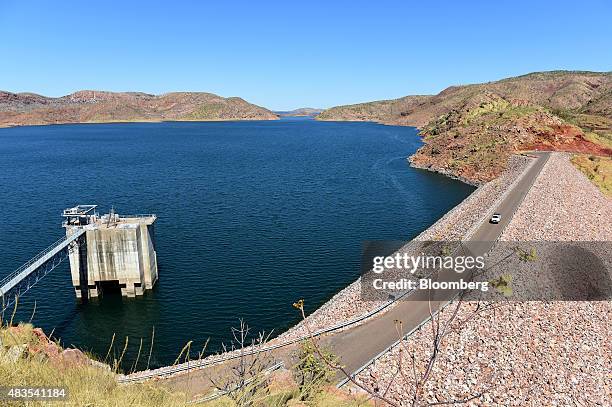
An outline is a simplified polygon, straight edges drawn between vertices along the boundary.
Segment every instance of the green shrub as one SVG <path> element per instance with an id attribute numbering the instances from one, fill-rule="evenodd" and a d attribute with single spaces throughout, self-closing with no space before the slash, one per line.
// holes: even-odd
<path id="1" fill-rule="evenodd" d="M 311 340 L 307 340 L 302 343 L 298 356 L 299 360 L 295 368 L 295 378 L 299 388 L 301 400 L 310 400 L 327 385 L 331 383 L 335 376 L 334 370 L 329 367 L 329 364 L 335 364 L 338 360 L 329 350 L 321 349 L 318 353 Z"/>

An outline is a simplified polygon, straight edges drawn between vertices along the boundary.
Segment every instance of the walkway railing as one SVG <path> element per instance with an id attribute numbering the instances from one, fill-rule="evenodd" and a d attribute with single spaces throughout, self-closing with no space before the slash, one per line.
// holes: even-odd
<path id="1" fill-rule="evenodd" d="M 52 259 L 59 253 L 68 247 L 69 244 L 76 240 L 85 233 L 85 229 L 78 229 L 69 236 L 65 236 L 59 239 L 10 274 L 4 277 L 0 282 L 0 296 L 3 302 L 2 307 L 3 311 L 12 300 L 5 301 L 5 297 L 14 289 L 19 287 L 20 283 L 36 272 L 40 268 Z M 23 292 L 27 291 L 31 287 L 27 287 Z"/>
<path id="2" fill-rule="evenodd" d="M 148 218 L 152 217 L 157 218 L 156 214 L 119 214 L 120 218 Z"/>

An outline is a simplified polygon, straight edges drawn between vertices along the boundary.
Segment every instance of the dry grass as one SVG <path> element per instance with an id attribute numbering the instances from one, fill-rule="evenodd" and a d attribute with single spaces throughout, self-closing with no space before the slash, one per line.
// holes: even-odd
<path id="1" fill-rule="evenodd" d="M 566 111 L 557 110 L 553 112 L 570 124 L 576 125 L 582 129 L 587 140 L 602 147 L 612 149 L 612 119 L 604 116 L 575 113 Z"/>
<path id="2" fill-rule="evenodd" d="M 579 169 L 608 197 L 612 197 L 612 158 L 608 157 L 588 156 L 590 155 L 575 154 L 570 161 Z"/>
<path id="3" fill-rule="evenodd" d="M 63 387 L 67 389 L 70 398 L 60 404 L 70 406 L 161 406 L 185 406 L 185 398 L 181 394 L 171 393 L 153 384 L 141 384 L 119 385 L 111 371 L 92 365 L 57 363 L 42 357 L 38 354 L 20 358 L 16 361 L 12 361 L 0 355 L 0 386 L 55 387 Z M 10 330 L 5 327 L 0 328 L 0 336 L 3 346 L 0 353 L 6 352 L 9 347 L 14 345 L 27 344 L 29 348 L 42 346 L 41 341 L 33 332 L 32 326 L 28 324 L 19 325 L 20 330 Z M 27 404 L 33 406 L 49 404 L 34 401 Z"/>
<path id="4" fill-rule="evenodd" d="M 5 356 L 11 346 L 26 344 L 29 350 L 44 349 L 46 345 L 54 345 L 36 335 L 31 324 L 21 324 L 16 328 L 0 327 L 0 386 L 67 388 L 68 399 L 55 404 L 70 406 L 104 406 L 112 407 L 135 406 L 186 406 L 188 401 L 183 393 L 172 392 L 152 382 L 119 385 L 112 370 L 99 366 L 80 363 L 68 363 L 64 361 L 43 356 L 44 352 L 30 352 L 13 362 Z M 367 401 L 350 397 L 331 388 L 324 388 L 306 403 L 300 401 L 300 391 L 298 387 L 290 384 L 264 389 L 254 405 L 259 407 L 306 406 L 330 407 L 334 406 L 345 407 L 370 406 Z M 236 405 L 230 399 L 224 397 L 201 405 L 211 407 L 232 407 Z M 49 405 L 46 401 L 30 401 L 27 406 Z"/>
<path id="5" fill-rule="evenodd" d="M 350 398 L 336 390 L 329 389 L 322 391 L 312 399 L 307 401 L 300 401 L 299 394 L 299 389 L 295 388 L 293 389 L 289 388 L 272 392 L 261 398 L 254 404 L 258 407 L 353 407 L 368 407 L 373 406 L 372 402 L 367 400 L 363 397 L 359 399 Z M 201 405 L 208 407 L 235 407 L 235 404 L 226 396 L 221 398 Z"/>
<path id="6" fill-rule="evenodd" d="M 599 131 L 597 132 L 585 132 L 585 138 L 590 141 L 603 147 L 612 149 L 612 131 Z"/>

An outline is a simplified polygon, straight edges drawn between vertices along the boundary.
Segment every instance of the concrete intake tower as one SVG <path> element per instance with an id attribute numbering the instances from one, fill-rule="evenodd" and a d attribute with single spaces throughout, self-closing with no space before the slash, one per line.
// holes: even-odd
<path id="1" fill-rule="evenodd" d="M 66 235 L 69 236 L 79 229 L 85 230 L 81 240 L 69 253 L 69 257 L 72 281 L 77 298 L 95 298 L 102 294 L 105 287 L 112 285 L 118 285 L 123 296 L 132 297 L 143 294 L 146 289 L 151 289 L 156 282 L 158 277 L 154 231 L 155 215 L 138 215 L 120 216 L 113 211 L 100 217 L 95 209 L 98 205 L 80 205 L 63 211 L 64 220 L 63 225 L 66 229 Z"/>

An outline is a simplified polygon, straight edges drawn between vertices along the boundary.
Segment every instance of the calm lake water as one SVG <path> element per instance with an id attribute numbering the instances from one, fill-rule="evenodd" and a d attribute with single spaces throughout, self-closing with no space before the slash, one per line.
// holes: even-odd
<path id="1" fill-rule="evenodd" d="M 65 345 L 74 345 L 104 356 L 115 332 L 117 353 L 121 350 L 125 336 L 129 336 L 129 358 L 135 357 L 141 337 L 147 354 L 154 326 L 155 336 L 152 366 L 172 363 L 186 342 L 193 339 L 196 348 L 209 338 L 212 352 L 231 337 L 230 330 L 241 317 L 256 330 L 272 330 L 279 333 L 299 321 L 291 303 L 304 297 L 309 313 L 358 277 L 361 243 L 365 240 L 403 240 L 413 238 L 473 191 L 472 187 L 437 174 L 410 168 L 405 159 L 421 145 L 416 129 L 364 123 L 319 122 L 298 118 L 261 122 L 240 122 L 62 125 L 0 129 L 0 277 L 6 275 L 64 234 L 60 214 L 64 208 L 83 203 L 99 204 L 103 214 L 113 205 L 118 213 L 157 213 L 156 236 L 160 279 L 154 289 L 141 298 L 127 300 L 111 294 L 98 301 L 80 304 L 75 299 L 67 263 L 60 265 L 21 300 L 18 317 L 29 321 L 36 300 L 35 324 L 61 338 Z"/>

